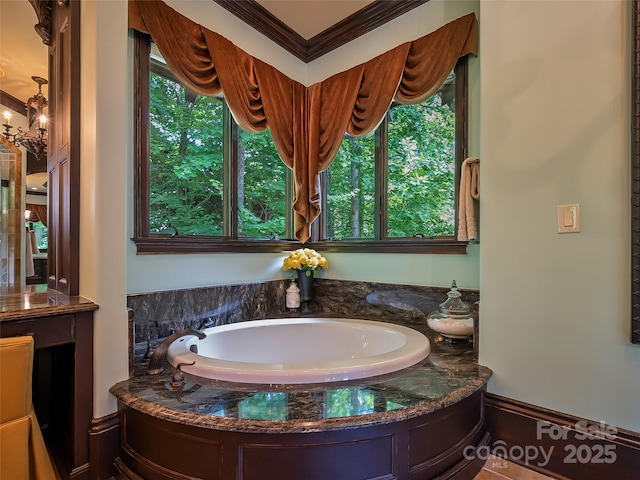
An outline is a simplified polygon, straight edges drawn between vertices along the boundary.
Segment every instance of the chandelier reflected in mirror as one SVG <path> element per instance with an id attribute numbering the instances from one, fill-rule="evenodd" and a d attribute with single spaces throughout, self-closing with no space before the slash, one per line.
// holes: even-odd
<path id="1" fill-rule="evenodd" d="M 17 127 L 17 132 L 12 134 L 11 115 L 7 110 L 4 114 L 4 121 L 3 126 L 5 130 L 3 133 L 6 138 L 15 145 L 19 147 L 23 147 L 29 152 L 36 156 L 38 161 L 47 159 L 47 131 L 46 126 L 47 118 L 44 113 L 44 109 L 48 103 L 46 98 L 42 93 L 42 85 L 48 84 L 47 80 L 38 76 L 31 77 L 38 85 L 38 93 L 29 98 L 26 103 L 26 116 L 27 120 L 25 128 Z M 37 120 L 38 124 L 34 134 L 31 130 L 32 126 Z"/>

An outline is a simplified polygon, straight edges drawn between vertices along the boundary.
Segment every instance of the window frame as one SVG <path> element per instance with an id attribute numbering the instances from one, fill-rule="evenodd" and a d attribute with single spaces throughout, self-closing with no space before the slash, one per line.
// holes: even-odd
<path id="1" fill-rule="evenodd" d="M 224 153 L 226 157 L 224 175 L 224 237 L 150 233 L 149 221 L 149 181 L 149 115 L 150 93 L 149 87 L 151 40 L 149 35 L 134 31 L 135 142 L 134 197 L 134 236 L 130 239 L 135 242 L 138 254 L 158 254 L 240 252 L 244 253 L 281 252 L 301 247 L 299 241 L 294 236 L 292 201 L 287 194 L 287 238 L 249 238 L 237 236 L 237 215 L 231 215 L 238 207 L 237 182 L 238 129 L 226 104 L 224 122 L 230 122 L 229 128 L 225 128 Z M 327 221 L 325 208 L 312 226 L 311 237 L 304 247 L 333 252 L 426 253 L 465 254 L 467 241 L 459 241 L 454 237 L 349 239 L 341 240 L 320 240 L 319 231 Z M 466 56 L 460 59 L 456 66 L 456 124 L 455 171 L 455 204 L 457 213 L 460 170 L 463 159 L 467 157 L 468 83 L 467 77 L 468 61 Z M 376 205 L 376 231 L 380 222 L 387 222 L 386 212 Z M 386 179 L 383 173 L 375 181 L 382 196 L 386 185 Z M 326 204 L 326 176 L 321 173 L 322 202 Z M 293 175 L 288 170 L 285 185 L 286 191 L 292 191 Z M 386 129 L 376 131 L 376 143 L 384 141 L 386 137 Z M 457 232 L 457 214 L 454 226 Z M 376 163 L 380 161 L 376 152 Z"/>

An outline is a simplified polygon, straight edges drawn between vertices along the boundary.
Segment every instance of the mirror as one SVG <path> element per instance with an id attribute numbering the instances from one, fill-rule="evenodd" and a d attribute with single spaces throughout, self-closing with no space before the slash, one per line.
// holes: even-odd
<path id="1" fill-rule="evenodd" d="M 21 0 L 10 2 L 0 2 L 0 115 L 3 119 L 3 124 L 11 123 L 11 133 L 17 133 L 17 127 L 28 128 L 25 104 L 38 92 L 39 85 L 32 77 L 48 78 L 49 47 L 43 43 L 43 39 L 34 26 L 39 23 L 39 15 L 36 10 L 42 6 L 28 0 Z M 15 257 L 17 277 L 19 281 L 13 285 L 17 286 L 46 283 L 47 271 L 47 233 L 46 229 L 47 213 L 47 173 L 46 158 L 39 159 L 23 147 L 19 148 L 21 166 L 19 179 L 20 193 L 15 200 L 19 212 L 21 243 Z M 5 248 L 4 240 L 9 236 L 9 225 L 4 220 L 0 227 L 0 237 L 4 241 L 0 246 L 3 260 Z M 37 133 L 38 123 L 37 119 L 28 131 Z M 41 86 L 44 97 L 48 97 L 48 89 L 46 84 Z M 24 218 L 27 210 L 31 213 L 29 219 Z M 25 226 L 34 233 L 27 234 Z M 13 145 L 5 140 L 2 145 Z M 4 112 L 9 112 L 10 117 L 5 117 Z M 3 126 L 1 133 L 7 131 Z M 3 197 L 3 213 L 5 206 Z M 32 236 L 34 241 L 32 246 L 31 241 Z M 3 185 L 5 179 L 3 171 Z"/>
<path id="2" fill-rule="evenodd" d="M 0 135 L 0 177 L 1 181 L 0 194 L 0 287 L 21 286 L 21 269 L 22 235 L 24 220 L 21 207 L 22 189 L 22 155 L 21 151 Z"/>

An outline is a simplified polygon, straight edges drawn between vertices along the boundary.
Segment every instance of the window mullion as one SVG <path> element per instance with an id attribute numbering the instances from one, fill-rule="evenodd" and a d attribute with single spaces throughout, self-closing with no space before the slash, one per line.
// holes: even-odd
<path id="1" fill-rule="evenodd" d="M 233 119 L 229 108 L 225 100 L 223 112 L 223 229 L 224 236 L 236 239 L 238 238 L 238 131 L 238 127 L 236 123 Z"/>
<path id="2" fill-rule="evenodd" d="M 151 46 L 149 37 L 135 31 L 135 67 L 136 107 L 136 121 L 137 125 L 135 143 L 137 163 L 134 175 L 135 195 L 134 211 L 135 221 L 135 237 L 148 237 L 150 233 L 149 216 L 149 185 L 150 179 L 149 152 L 150 148 L 149 141 L 149 123 L 150 97 L 149 93 L 150 67 L 149 57 Z"/>
<path id="3" fill-rule="evenodd" d="M 380 240 L 387 237 L 388 225 L 388 136 L 389 114 L 387 113 L 375 133 L 375 216 L 374 221 L 375 239 Z"/>
<path id="4" fill-rule="evenodd" d="M 295 238 L 295 224 L 294 226 L 295 219 L 293 207 L 293 196 L 294 188 L 293 171 L 289 168 L 287 168 L 285 174 L 285 232 L 286 238 Z"/>

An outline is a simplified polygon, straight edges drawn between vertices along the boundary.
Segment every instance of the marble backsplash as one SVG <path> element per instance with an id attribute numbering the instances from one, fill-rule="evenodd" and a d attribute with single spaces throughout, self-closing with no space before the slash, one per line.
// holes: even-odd
<path id="1" fill-rule="evenodd" d="M 134 351 L 134 344 L 165 338 L 174 332 L 189 328 L 200 328 L 249 320 L 302 315 L 286 311 L 285 305 L 285 291 L 289 282 L 285 280 L 274 280 L 269 282 L 218 286 L 127 295 L 127 305 L 130 310 L 130 352 Z M 328 316 L 366 318 L 389 322 L 426 321 L 427 314 L 437 309 L 440 303 L 446 300 L 450 288 L 337 280 L 316 278 L 313 287 L 312 316 Z M 476 321 L 475 336 L 477 340 L 477 305 L 480 293 L 476 290 L 460 289 L 464 301 L 473 306 Z"/>

